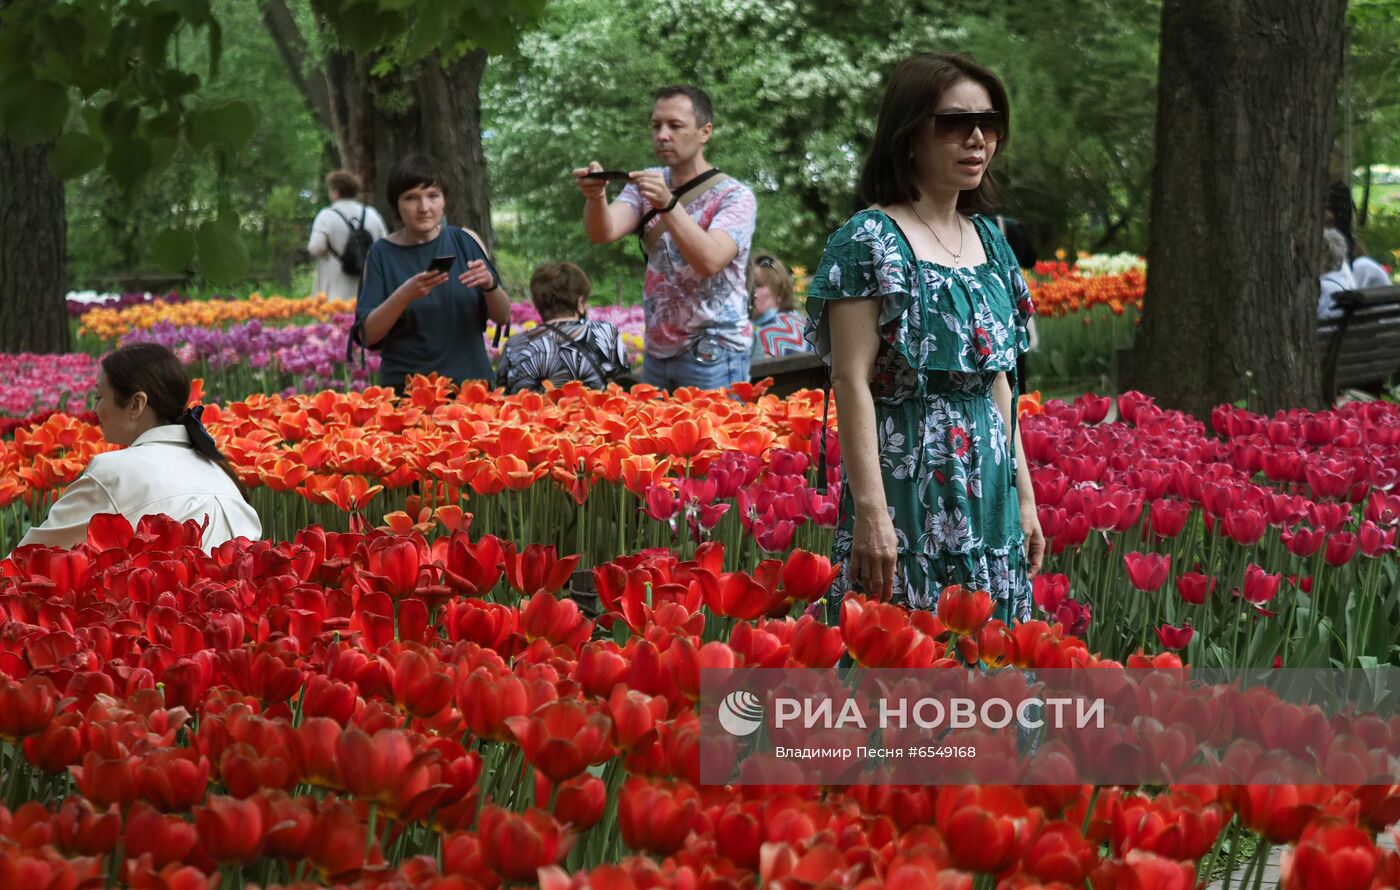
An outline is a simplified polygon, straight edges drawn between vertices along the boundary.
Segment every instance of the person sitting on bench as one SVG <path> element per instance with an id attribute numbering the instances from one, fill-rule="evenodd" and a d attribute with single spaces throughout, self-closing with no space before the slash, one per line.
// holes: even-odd
<path id="1" fill-rule="evenodd" d="M 1347 263 L 1347 245 L 1345 239 L 1339 230 L 1328 226 L 1323 233 L 1323 273 L 1320 278 L 1320 294 L 1317 311 L 1317 318 L 1322 321 L 1335 320 L 1342 317 L 1343 312 L 1334 299 L 1336 293 L 1355 289 L 1355 283 Z"/>

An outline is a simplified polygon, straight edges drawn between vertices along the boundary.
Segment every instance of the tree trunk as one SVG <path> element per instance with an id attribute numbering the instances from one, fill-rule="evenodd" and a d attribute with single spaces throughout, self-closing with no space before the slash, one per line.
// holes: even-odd
<path id="1" fill-rule="evenodd" d="M 394 164 L 404 156 L 418 151 L 432 156 L 445 168 L 446 218 L 453 224 L 474 228 L 490 245 L 493 241 L 486 162 L 481 140 L 480 86 L 487 59 L 485 50 L 476 49 L 447 64 L 436 55 L 387 76 L 375 77 L 368 72 L 374 61 L 334 51 L 328 63 L 332 116 L 343 163 L 362 177 L 375 204 L 392 220 L 395 209 L 387 206 L 387 181 Z"/>
<path id="2" fill-rule="evenodd" d="M 1317 406 L 1321 401 L 1320 358 L 1315 341 L 1324 193 L 1342 56 L 1346 0 L 1165 0 L 1162 20 L 1156 155 L 1152 181 L 1148 281 L 1143 322 L 1124 371 L 1127 383 L 1156 397 L 1159 403 L 1205 418 L 1215 406 L 1245 398 L 1255 411 Z"/>
<path id="3" fill-rule="evenodd" d="M 72 347 L 65 299 L 66 221 L 63 183 L 50 172 L 49 159 L 53 143 L 22 147 L 0 136 L 0 352 L 67 353 Z"/>
<path id="4" fill-rule="evenodd" d="M 380 58 L 333 48 L 327 51 L 323 82 L 303 76 L 307 46 L 283 0 L 268 0 L 264 4 L 264 22 L 307 105 L 333 131 L 341 166 L 358 174 L 368 189 L 368 199 L 392 222 L 395 209 L 387 206 L 386 190 L 389 173 L 400 158 L 415 151 L 432 155 L 443 165 L 446 178 L 446 216 L 450 223 L 475 229 L 490 246 L 494 243 L 485 155 L 481 140 L 480 86 L 488 55 L 478 48 L 446 64 L 438 54 L 380 77 L 370 72 Z M 318 3 L 312 3 L 322 28 L 327 27 Z"/>

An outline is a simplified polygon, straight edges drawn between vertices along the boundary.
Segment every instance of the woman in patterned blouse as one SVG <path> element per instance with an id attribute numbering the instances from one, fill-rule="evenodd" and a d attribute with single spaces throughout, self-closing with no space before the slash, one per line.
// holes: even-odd
<path id="1" fill-rule="evenodd" d="M 557 387 L 576 379 L 593 388 L 601 388 L 628 369 L 622 336 L 615 326 L 606 322 L 586 320 L 587 304 L 592 285 L 583 270 L 571 263 L 549 263 L 534 271 L 530 284 L 532 300 L 543 321 L 537 328 L 510 337 L 502 351 L 498 364 L 496 383 L 509 394 L 529 390 L 542 391 L 547 380 Z"/>
<path id="2" fill-rule="evenodd" d="M 754 329 L 753 359 L 777 357 L 809 351 L 810 347 L 804 338 L 805 317 L 797 311 L 791 275 L 782 262 L 769 255 L 760 255 L 753 260 L 750 272 L 753 288 L 750 305 L 750 314 Z"/>

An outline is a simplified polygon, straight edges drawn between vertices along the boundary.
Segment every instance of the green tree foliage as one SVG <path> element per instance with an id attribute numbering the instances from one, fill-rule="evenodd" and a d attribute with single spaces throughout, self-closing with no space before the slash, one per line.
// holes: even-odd
<path id="1" fill-rule="evenodd" d="M 647 124 L 652 87 L 686 80 L 704 86 L 716 105 L 716 130 L 706 157 L 753 186 L 760 202 L 756 244 L 802 264 L 815 261 L 828 234 L 855 209 L 854 181 L 873 126 L 884 76 L 896 61 L 914 52 L 931 49 L 968 51 L 1003 75 L 1012 97 L 1015 136 L 1002 171 L 1011 178 L 1007 211 L 1029 218 L 1047 246 L 1081 238 L 1087 248 L 1107 233 L 1110 242 L 1141 248 L 1150 162 L 1159 0 L 1098 1 L 1047 5 L 1026 0 L 981 5 L 968 2 L 839 3 L 822 0 L 780 0 L 762 5 L 734 0 L 643 0 L 626 7 L 600 0 L 554 0 L 540 25 L 525 37 L 519 55 L 492 63 L 484 103 L 490 134 L 486 142 L 496 201 L 516 211 L 518 228 L 502 242 L 538 261 L 569 257 L 597 269 L 639 265 L 636 249 L 600 248 L 588 244 L 579 226 L 580 200 L 567 172 L 595 158 L 608 167 L 637 168 L 653 164 Z M 1067 16 L 1065 5 L 1084 8 Z"/>
<path id="2" fill-rule="evenodd" d="M 157 260 L 168 269 L 182 269 L 197 259 L 203 275 L 215 283 L 236 281 L 246 274 L 249 252 L 244 237 L 246 228 L 229 184 L 233 169 L 259 130 L 256 94 L 211 89 L 229 60 L 224 58 L 226 24 L 249 19 L 255 0 L 78 0 L 21 0 L 0 4 L 0 133 L 23 145 L 57 141 L 51 155 L 54 172 L 70 180 L 101 167 L 127 205 L 168 171 L 183 152 L 212 168 L 215 179 L 212 205 L 153 215 L 169 226 L 149 239 Z M 478 46 L 497 53 L 511 48 L 521 31 L 542 13 L 545 0 L 463 4 L 444 0 L 317 0 L 338 42 L 358 52 L 392 50 L 391 57 L 404 63 L 440 50 L 448 58 Z M 187 63 L 196 38 L 204 44 L 199 68 Z M 268 176 L 277 175 L 280 164 L 265 165 Z"/>
<path id="3" fill-rule="evenodd" d="M 119 186 L 99 168 L 81 176 L 67 190 L 71 279 L 77 285 L 104 285 L 114 273 L 148 272 L 158 267 L 160 258 L 188 256 L 198 241 L 194 234 L 222 205 L 234 212 L 248 257 L 247 269 L 232 280 L 264 275 L 273 268 L 278 252 L 304 245 L 306 231 L 276 224 L 295 214 L 306 227 L 323 199 L 320 176 L 326 165 L 327 136 L 313 123 L 258 19 L 257 7 L 246 0 L 233 0 L 217 5 L 221 21 L 226 25 L 220 77 L 201 89 L 205 102 L 231 102 L 246 98 L 256 113 L 256 125 L 245 147 L 231 163 L 210 164 L 204 154 L 185 148 L 176 152 L 166 169 L 153 175 L 144 188 L 123 200 Z M 181 66 L 200 71 L 208 64 L 206 45 L 179 39 Z M 278 203 L 272 201 L 273 191 L 280 188 Z"/>

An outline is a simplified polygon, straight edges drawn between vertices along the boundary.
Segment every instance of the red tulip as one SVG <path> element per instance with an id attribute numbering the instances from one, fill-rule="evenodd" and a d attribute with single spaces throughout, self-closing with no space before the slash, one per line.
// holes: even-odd
<path id="1" fill-rule="evenodd" d="M 391 685 L 395 702 L 407 712 L 418 717 L 429 718 L 439 713 L 451 703 L 456 688 L 452 674 L 442 664 L 436 652 L 429 649 L 420 650 L 404 648 L 390 662 Z"/>
<path id="2" fill-rule="evenodd" d="M 1015 787 L 1000 785 L 982 786 L 945 786 L 940 788 L 935 813 L 935 824 L 944 838 L 955 867 L 975 872 L 996 873 L 1012 865 L 1020 856 L 1026 843 L 1038 828 L 1038 817 L 1027 808 Z"/>
<path id="3" fill-rule="evenodd" d="M 653 853 L 662 856 L 670 855 L 681 848 L 695 823 L 698 811 L 698 795 L 694 787 L 687 784 L 675 784 L 655 783 L 634 775 L 623 785 L 618 814 L 618 824 L 624 841 L 632 851 Z"/>
<path id="4" fill-rule="evenodd" d="M 84 724 L 81 714 L 70 712 L 55 717 L 38 735 L 31 735 L 23 739 L 23 747 L 26 759 L 34 766 L 52 775 L 66 774 L 70 768 L 81 761 L 84 753 L 84 738 L 81 731 Z"/>
<path id="5" fill-rule="evenodd" d="M 553 645 L 576 649 L 589 640 L 593 630 L 593 623 L 585 618 L 576 602 L 568 599 L 560 599 L 552 593 L 541 591 L 532 596 L 520 611 L 521 627 L 527 640 L 544 639 Z"/>
<path id="6" fill-rule="evenodd" d="M 1175 538 L 1183 529 L 1190 515 L 1191 507 L 1189 502 L 1171 499 L 1158 499 L 1152 501 L 1149 511 L 1149 523 L 1151 531 L 1159 538 Z"/>
<path id="7" fill-rule="evenodd" d="M 204 805 L 194 809 L 195 821 L 203 848 L 213 860 L 222 864 L 247 864 L 257 859 L 261 852 L 265 828 L 262 812 L 256 802 L 213 795 Z"/>
<path id="8" fill-rule="evenodd" d="M 550 814 L 538 809 L 531 809 L 522 814 L 512 813 L 494 805 L 487 805 L 481 812 L 479 819 L 480 856 L 485 863 L 509 882 L 535 882 L 539 869 L 556 864 L 571 846 L 572 836 Z"/>
<path id="9" fill-rule="evenodd" d="M 423 554 L 417 541 L 407 536 L 386 535 L 369 541 L 366 552 L 366 563 L 368 572 L 382 581 L 385 591 L 396 597 L 411 595 L 418 586 Z"/>
<path id="10" fill-rule="evenodd" d="M 943 588 L 938 599 L 937 613 L 946 628 L 956 634 L 967 637 L 974 637 L 990 619 L 995 607 L 988 592 L 983 590 L 970 591 L 959 585 L 951 585 Z"/>
<path id="11" fill-rule="evenodd" d="M 1156 633 L 1164 648 L 1172 650 L 1186 649 L 1194 634 L 1194 630 L 1188 623 L 1181 627 L 1176 627 L 1164 624 L 1157 628 Z"/>
<path id="12" fill-rule="evenodd" d="M 628 669 L 627 662 L 623 657 L 615 644 L 610 641 L 596 641 L 585 644 L 580 650 L 574 678 L 580 685 L 585 695 L 595 698 L 607 698 L 618 683 L 622 681 Z"/>
<path id="13" fill-rule="evenodd" d="M 1216 586 L 1216 579 L 1198 572 L 1186 572 L 1179 576 L 1176 581 L 1178 591 L 1183 601 L 1196 605 L 1202 605 Z"/>
<path id="14" fill-rule="evenodd" d="M 114 807 L 99 813 L 88 800 L 71 795 L 64 800 L 51 818 L 46 811 L 43 816 L 50 822 L 57 844 L 66 851 L 86 856 L 105 856 L 114 849 L 122 833 L 122 816 Z"/>
<path id="15" fill-rule="evenodd" d="M 1069 594 L 1070 580 L 1065 574 L 1045 573 L 1039 573 L 1032 580 L 1033 600 L 1038 607 L 1047 614 L 1055 614 L 1060 604 Z"/>
<path id="16" fill-rule="evenodd" d="M 347 683 L 338 682 L 320 674 L 312 674 L 308 678 L 301 702 L 303 717 L 327 717 L 342 725 L 349 723 L 358 703 L 358 698 L 355 687 Z"/>
<path id="17" fill-rule="evenodd" d="M 818 600 L 827 594 L 840 569 L 839 565 L 834 567 L 828 558 L 796 548 L 788 557 L 783 566 L 782 573 L 782 590 L 787 597 L 797 601 L 810 603 Z"/>
<path id="18" fill-rule="evenodd" d="M 322 803 L 305 840 L 306 859 L 324 874 L 332 878 L 357 871 L 365 865 L 367 842 L 375 843 L 368 838 L 368 827 L 351 802 L 343 799 L 331 799 Z"/>
<path id="19" fill-rule="evenodd" d="M 182 812 L 190 809 L 205 797 L 210 771 L 210 762 L 193 749 L 162 748 L 142 756 L 136 761 L 135 774 L 140 796 L 165 812 Z"/>
<path id="20" fill-rule="evenodd" d="M 1259 784 L 1237 786 L 1235 798 L 1239 817 L 1243 825 L 1275 844 L 1293 843 L 1297 841 L 1304 828 L 1321 810 L 1333 793 L 1327 786 L 1311 785 Z"/>
<path id="21" fill-rule="evenodd" d="M 1358 535 L 1358 542 L 1360 551 L 1369 558 L 1377 558 L 1387 553 L 1394 552 L 1396 548 L 1396 529 L 1384 530 L 1368 519 L 1362 523 Z"/>
<path id="22" fill-rule="evenodd" d="M 1179 861 L 1198 861 L 1213 847 L 1226 821 L 1226 812 L 1218 802 L 1202 806 L 1193 796 L 1171 792 L 1151 799 L 1137 795 L 1113 800 L 1110 808 L 1112 852 L 1121 857 L 1133 850 L 1142 850 Z"/>
<path id="23" fill-rule="evenodd" d="M 1223 525 L 1225 534 L 1237 543 L 1246 546 L 1253 546 L 1261 540 L 1267 525 L 1263 512 L 1252 508 L 1245 507 L 1227 510 L 1224 516 Z"/>
<path id="24" fill-rule="evenodd" d="M 1094 871 L 1090 879 L 1095 890 L 1195 890 L 1196 883 L 1195 868 L 1193 864 L 1171 860 L 1143 850 L 1132 850 L 1121 860 L 1106 860 Z"/>
<path id="25" fill-rule="evenodd" d="M 1045 882 L 1059 881 L 1072 886 L 1079 886 L 1098 863 L 1097 845 L 1087 842 L 1076 826 L 1067 822 L 1053 822 L 1044 826 L 1034 841 L 1026 848 L 1021 868 Z"/>
<path id="26" fill-rule="evenodd" d="M 718 585 L 704 587 L 705 603 L 716 615 L 744 620 L 752 620 L 767 614 L 772 598 L 770 591 L 748 574 L 743 572 L 732 572 L 721 575 Z"/>
<path id="27" fill-rule="evenodd" d="M 525 716 L 547 701 L 557 698 L 557 691 L 549 684 L 528 682 L 513 674 L 493 675 L 489 668 L 480 667 L 472 671 L 458 687 L 457 702 L 463 718 L 473 733 L 481 737 L 502 741 L 514 741 L 515 737 L 507 722 L 511 717 Z"/>
<path id="28" fill-rule="evenodd" d="M 58 691 L 47 677 L 34 675 L 17 682 L 0 676 L 0 739 L 13 742 L 21 738 L 42 732 L 53 718 L 59 697 Z"/>
<path id="29" fill-rule="evenodd" d="M 1337 532 L 1327 538 L 1324 556 L 1325 561 L 1331 566 L 1343 566 L 1356 555 L 1358 548 L 1358 540 L 1355 534 L 1348 532 Z"/>
<path id="30" fill-rule="evenodd" d="M 98 751 L 90 750 L 83 756 L 82 765 L 69 768 L 76 786 L 81 793 L 99 807 L 115 805 L 125 811 L 138 798 L 138 787 L 134 768 L 139 759 L 126 757 L 104 758 Z"/>
<path id="31" fill-rule="evenodd" d="M 606 713 L 589 709 L 575 699 L 561 699 L 544 705 L 527 716 L 508 717 L 505 721 L 521 745 L 530 764 L 554 782 L 561 782 L 581 774 L 589 766 L 603 763 L 615 754 L 610 739 L 613 731 L 612 722 Z"/>
<path id="32" fill-rule="evenodd" d="M 1248 602 L 1257 606 L 1272 600 L 1277 593 L 1281 579 L 1281 575 L 1268 573 L 1260 567 L 1254 564 L 1249 564 L 1246 569 L 1241 596 Z"/>
<path id="33" fill-rule="evenodd" d="M 503 558 L 507 583 L 515 590 L 528 598 L 540 592 L 553 593 L 560 591 L 570 580 L 580 558 L 577 554 L 558 558 L 554 547 L 532 544 L 517 552 L 513 545 L 508 544 Z"/>
<path id="34" fill-rule="evenodd" d="M 657 723 L 666 719 L 669 706 L 667 701 L 659 696 L 653 697 L 639 691 L 629 689 L 622 685 L 616 685 L 608 699 L 607 707 L 612 719 L 617 746 L 624 752 L 646 749 L 654 743 L 657 737 Z"/>
<path id="35" fill-rule="evenodd" d="M 1282 886 L 1285 890 L 1326 887 L 1330 890 L 1365 890 L 1370 888 L 1381 854 L 1365 831 L 1356 826 L 1335 818 L 1326 818 L 1308 824 L 1295 850 L 1284 851 L 1281 868 Z"/>
<path id="36" fill-rule="evenodd" d="M 160 868 L 170 863 L 183 861 L 195 846 L 199 839 L 195 824 L 173 814 L 162 814 L 143 803 L 137 803 L 126 816 L 124 834 L 125 855 L 136 859 L 149 854 L 155 867 Z"/>
<path id="37" fill-rule="evenodd" d="M 335 755 L 346 790 L 363 800 L 389 806 L 393 804 L 403 789 L 402 783 L 416 752 L 409 735 L 403 731 L 386 729 L 375 732 L 372 736 L 355 725 L 341 732 L 336 742 Z"/>
<path id="38" fill-rule="evenodd" d="M 1146 592 L 1155 592 L 1165 584 L 1170 574 L 1170 555 L 1166 554 L 1133 552 L 1124 555 L 1124 561 L 1130 581 L 1136 589 Z"/>
<path id="39" fill-rule="evenodd" d="M 830 668 L 835 666 L 845 649 L 840 628 L 826 625 L 811 615 L 803 615 L 796 623 L 792 633 L 790 648 L 790 657 L 805 667 L 812 668 Z"/>
<path id="40" fill-rule="evenodd" d="M 605 784 L 598 777 L 590 775 L 580 775 L 557 786 L 557 797 L 555 793 L 555 785 L 542 773 L 536 772 L 535 777 L 535 801 L 543 807 L 553 796 L 554 802 L 552 811 L 555 818 L 575 832 L 584 832 L 600 820 L 604 812 L 607 801 Z"/>
<path id="41" fill-rule="evenodd" d="M 1303 525 L 1292 531 L 1285 530 L 1281 534 L 1281 540 L 1290 553 L 1300 558 L 1308 558 L 1319 550 L 1325 539 L 1324 531 L 1309 529 Z"/>
<path id="42" fill-rule="evenodd" d="M 495 536 L 485 535 L 478 541 L 472 542 L 465 530 L 458 530 L 449 537 L 441 537 L 435 540 L 432 549 L 434 562 L 443 568 L 444 579 L 451 588 L 465 596 L 484 596 L 491 592 L 502 576 L 503 549 L 499 540 Z"/>

